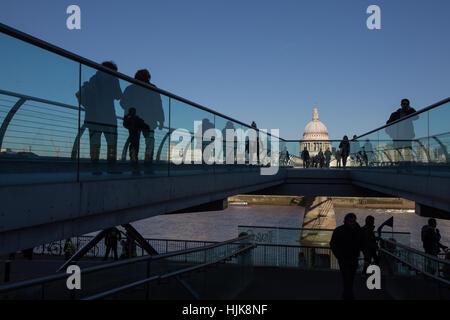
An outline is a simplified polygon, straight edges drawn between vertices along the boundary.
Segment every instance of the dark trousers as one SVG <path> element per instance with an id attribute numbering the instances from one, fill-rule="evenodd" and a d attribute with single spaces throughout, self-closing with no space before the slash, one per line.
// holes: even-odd
<path id="1" fill-rule="evenodd" d="M 354 300 L 353 286 L 356 273 L 358 265 L 358 260 L 344 260 L 340 259 L 342 260 L 338 260 L 340 270 L 343 282 L 343 288 L 342 299 L 345 300 Z"/>
<path id="2" fill-rule="evenodd" d="M 343 167 L 345 168 L 346 167 L 347 159 L 347 155 L 343 155 L 342 158 Z"/>
<path id="3" fill-rule="evenodd" d="M 308 164 L 309 160 L 305 159 L 307 160 L 303 160 L 303 168 L 307 168 L 310 166 Z"/>
<path id="4" fill-rule="evenodd" d="M 114 260 L 118 260 L 117 243 L 118 242 L 113 242 L 115 243 L 109 244 L 107 245 L 104 260 L 107 260 L 110 252 L 112 248 L 114 255 Z"/>
<path id="5" fill-rule="evenodd" d="M 139 170 L 138 162 L 138 158 L 140 141 L 140 131 L 136 129 L 136 132 L 130 132 L 129 139 L 128 137 L 129 145 L 129 152 L 131 164 L 133 168 L 134 172 Z"/>
<path id="6" fill-rule="evenodd" d="M 154 130 L 143 130 L 142 133 L 145 139 L 145 143 L 146 145 L 144 162 L 147 166 L 148 165 L 152 164 L 153 160 L 154 151 L 155 139 L 154 134 Z"/>
<path id="7" fill-rule="evenodd" d="M 91 123 L 87 123 L 86 125 L 89 130 L 90 149 L 90 153 L 91 159 L 94 164 L 98 163 L 100 155 L 101 143 L 101 138 L 102 134 L 104 135 L 107 143 L 107 159 L 109 165 L 114 165 L 116 161 L 117 153 L 117 127 L 115 126 L 104 125 Z"/>

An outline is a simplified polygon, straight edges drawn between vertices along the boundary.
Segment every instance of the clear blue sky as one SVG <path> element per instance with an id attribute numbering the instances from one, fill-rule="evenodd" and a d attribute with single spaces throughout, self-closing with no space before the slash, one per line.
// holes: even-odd
<path id="1" fill-rule="evenodd" d="M 1 0 L 0 5 L 0 21 L 13 27 L 97 62 L 112 59 L 117 63 L 120 71 L 132 77 L 138 68 L 149 68 L 152 74 L 152 82 L 164 89 L 247 123 L 255 120 L 260 128 L 280 128 L 281 138 L 300 139 L 304 127 L 312 118 L 314 103 L 318 103 L 320 119 L 327 127 L 331 138 L 340 138 L 344 135 L 360 134 L 384 124 L 391 112 L 398 108 L 401 99 L 408 96 L 413 107 L 419 109 L 450 96 L 450 0 L 307 0 L 278 1 L 230 0 L 151 1 L 61 0 Z M 71 31 L 66 28 L 66 9 L 71 3 L 81 6 L 82 31 Z M 366 9 L 372 3 L 381 7 L 382 30 L 371 31 L 366 28 Z"/>

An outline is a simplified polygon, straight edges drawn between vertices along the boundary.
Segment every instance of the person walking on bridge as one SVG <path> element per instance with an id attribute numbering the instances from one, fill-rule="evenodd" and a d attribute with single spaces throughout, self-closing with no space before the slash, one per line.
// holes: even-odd
<path id="1" fill-rule="evenodd" d="M 328 147 L 324 154 L 325 158 L 325 164 L 326 168 L 329 168 L 330 167 L 331 157 L 332 154 L 329 148 Z"/>
<path id="2" fill-rule="evenodd" d="M 350 154 L 350 146 L 349 141 L 347 136 L 345 135 L 339 146 L 339 147 L 341 151 L 340 155 L 342 160 L 343 166 L 343 168 L 346 168 L 347 158 Z"/>
<path id="3" fill-rule="evenodd" d="M 323 168 L 324 164 L 324 155 L 322 151 L 322 149 L 320 149 L 318 155 L 317 153 L 318 164 L 320 168 Z"/>
<path id="4" fill-rule="evenodd" d="M 303 162 L 303 168 L 308 168 L 309 166 L 310 156 L 306 146 L 305 146 L 303 151 L 301 153 L 301 158 Z"/>
<path id="5" fill-rule="evenodd" d="M 333 232 L 330 244 L 331 250 L 338 260 L 340 270 L 343 282 L 343 288 L 342 299 L 347 300 L 354 300 L 353 285 L 355 276 L 358 266 L 358 260 L 360 252 L 363 248 L 362 242 L 361 229 L 356 220 L 356 215 L 353 213 L 348 213 L 344 219 L 344 224 L 336 228 Z"/>
<path id="6" fill-rule="evenodd" d="M 338 151 L 337 149 L 335 155 L 336 163 L 336 167 L 339 168 L 341 167 L 341 152 L 339 148 Z"/>

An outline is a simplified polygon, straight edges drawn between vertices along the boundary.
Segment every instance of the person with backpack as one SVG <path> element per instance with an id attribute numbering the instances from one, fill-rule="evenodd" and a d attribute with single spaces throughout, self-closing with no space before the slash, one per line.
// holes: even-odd
<path id="1" fill-rule="evenodd" d="M 133 175 L 138 175 L 140 174 L 138 158 L 139 149 L 140 141 L 140 136 L 141 132 L 150 130 L 149 126 L 139 117 L 136 114 L 136 108 L 130 108 L 127 115 L 124 118 L 123 122 L 123 126 L 128 129 L 129 133 L 128 142 L 129 140 L 129 149 L 130 159 L 133 169 Z"/>
<path id="2" fill-rule="evenodd" d="M 110 252 L 112 249 L 114 256 L 114 260 L 118 260 L 118 256 L 117 247 L 118 242 L 121 239 L 120 232 L 117 228 L 113 227 L 114 228 L 109 228 L 106 233 L 105 238 L 106 252 L 103 260 L 106 261 L 108 258 Z"/>
<path id="3" fill-rule="evenodd" d="M 122 91 L 120 87 L 119 80 L 111 74 L 101 71 L 97 71 L 88 81 L 84 83 L 79 92 L 76 93 L 79 103 L 85 108 L 85 116 L 84 120 L 85 126 L 89 131 L 90 151 L 90 155 L 93 166 L 93 175 L 99 175 L 103 173 L 99 170 L 99 161 L 101 145 L 101 136 L 104 135 L 107 143 L 107 151 L 108 173 L 121 173 L 115 169 L 117 153 L 117 141 L 118 137 L 117 130 L 117 119 L 115 111 L 114 100 L 119 100 L 122 96 Z M 117 65 L 111 61 L 102 62 L 102 66 L 114 71 L 118 70 Z"/>

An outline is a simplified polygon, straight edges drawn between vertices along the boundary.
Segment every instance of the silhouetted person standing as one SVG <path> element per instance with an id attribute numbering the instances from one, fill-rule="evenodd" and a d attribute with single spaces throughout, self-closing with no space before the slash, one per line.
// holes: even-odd
<path id="1" fill-rule="evenodd" d="M 130 158 L 133 168 L 133 174 L 140 174 L 138 166 L 138 157 L 140 141 L 140 136 L 141 132 L 150 130 L 148 125 L 139 117 L 136 114 L 136 108 L 129 108 L 128 113 L 124 118 L 123 122 L 123 126 L 128 129 L 129 133 L 129 150 Z"/>
<path id="2" fill-rule="evenodd" d="M 343 291 L 342 298 L 346 300 L 354 300 L 353 287 L 354 279 L 358 265 L 358 258 L 363 247 L 360 227 L 356 220 L 356 215 L 353 213 L 348 213 L 344 219 L 344 224 L 336 228 L 333 232 L 330 244 L 331 250 L 338 260 L 339 266 L 343 281 Z"/>
<path id="3" fill-rule="evenodd" d="M 363 274 L 366 274 L 367 267 L 372 264 L 372 260 L 375 265 L 379 265 L 379 260 L 377 252 L 378 248 L 377 242 L 378 238 L 376 237 L 374 232 L 375 226 L 374 224 L 375 220 L 373 216 L 370 215 L 365 218 L 365 225 L 361 228 L 363 241 L 363 247 L 364 261 Z"/>
<path id="4" fill-rule="evenodd" d="M 372 145 L 369 139 L 367 139 L 363 147 L 363 148 L 365 151 L 367 159 L 367 163 L 365 164 L 368 166 L 370 162 L 371 163 L 377 159 L 374 158 L 376 158 L 374 153 Z"/>
<path id="5" fill-rule="evenodd" d="M 341 153 L 340 149 L 338 149 L 335 154 L 336 164 L 336 165 L 339 169 L 341 166 Z"/>
<path id="6" fill-rule="evenodd" d="M 324 155 L 322 151 L 322 149 L 320 149 L 317 155 L 318 161 L 320 168 L 323 168 L 324 162 Z"/>
<path id="7" fill-rule="evenodd" d="M 257 163 L 260 164 L 260 143 L 259 132 L 257 128 L 257 125 L 255 121 L 252 121 L 251 127 L 256 131 L 256 143 Z M 251 150 L 255 150 L 254 146 L 249 148 L 249 152 L 250 154 Z M 250 141 L 250 145 L 254 145 L 255 142 Z"/>
<path id="8" fill-rule="evenodd" d="M 301 153 L 301 158 L 303 162 L 303 168 L 308 168 L 309 166 L 310 156 L 306 146 L 305 146 L 303 151 Z"/>
<path id="9" fill-rule="evenodd" d="M 151 172 L 151 168 L 149 168 L 152 164 L 153 160 L 155 140 L 155 128 L 162 130 L 165 119 L 161 98 L 159 93 L 148 88 L 136 84 L 132 84 L 125 89 L 123 96 L 120 102 L 125 114 L 128 114 L 129 108 L 135 108 L 137 116 L 145 122 L 148 128 L 141 131 L 145 139 L 146 146 L 145 153 L 144 164 L 148 167 L 148 171 Z M 150 72 L 146 69 L 136 71 L 135 79 L 148 84 L 151 86 L 156 88 L 156 86 L 150 82 L 151 78 Z"/>
<path id="10" fill-rule="evenodd" d="M 106 250 L 105 256 L 103 260 L 107 260 L 110 252 L 112 248 L 112 250 L 114 254 L 114 260 L 118 260 L 117 244 L 121 237 L 120 234 L 119 230 L 117 228 L 113 227 L 114 228 L 109 228 L 105 236 L 105 240 Z"/>
<path id="11" fill-rule="evenodd" d="M 229 121 L 227 121 L 225 126 L 222 130 L 223 147 L 223 151 L 224 163 L 229 164 L 233 164 L 236 156 L 237 140 L 236 136 L 234 135 L 235 131 L 235 128 L 233 122 Z M 227 139 L 227 130 L 232 130 L 231 140 L 229 142 Z M 227 163 L 227 156 L 229 159 L 230 163 Z M 229 144 L 228 149 L 227 148 L 227 144 Z"/>
<path id="12" fill-rule="evenodd" d="M 328 147 L 324 154 L 325 158 L 325 165 L 328 169 L 330 167 L 331 157 L 332 154 L 330 150 L 329 149 Z"/>
<path id="13" fill-rule="evenodd" d="M 343 165 L 343 168 L 346 168 L 347 158 L 349 156 L 350 152 L 350 146 L 349 141 L 347 136 L 345 135 L 339 146 L 339 147 L 341 151 L 341 157 Z"/>
<path id="14" fill-rule="evenodd" d="M 101 145 L 101 136 L 104 135 L 107 143 L 107 150 L 108 172 L 113 173 L 120 173 L 114 170 L 114 166 L 116 162 L 117 150 L 117 120 L 115 111 L 114 100 L 118 100 L 122 97 L 122 93 L 118 79 L 112 75 L 98 70 L 89 80 L 89 82 L 85 82 L 81 89 L 81 93 L 76 93 L 81 105 L 85 106 L 85 124 L 89 131 L 90 149 L 90 154 L 93 167 L 93 174 L 102 174 L 98 167 Z M 103 66 L 112 70 L 117 71 L 117 67 L 114 62 L 102 62 Z"/>
<path id="15" fill-rule="evenodd" d="M 405 154 L 403 158 L 407 161 L 412 161 L 412 140 L 415 136 L 413 121 L 419 119 L 418 115 L 406 119 L 386 128 L 386 131 L 389 135 L 394 141 L 394 145 L 399 152 L 403 152 Z M 416 112 L 414 108 L 410 107 L 410 101 L 407 99 L 401 99 L 401 107 L 391 114 L 389 119 L 387 120 L 386 125 L 406 117 Z"/>
<path id="16" fill-rule="evenodd" d="M 448 248 L 440 243 L 441 237 L 439 230 L 436 228 L 437 224 L 436 219 L 430 218 L 427 225 L 423 226 L 421 232 L 421 236 L 425 253 L 435 256 L 439 255 L 440 249 L 446 249 Z"/>

